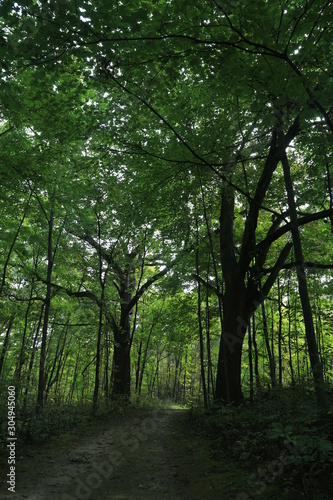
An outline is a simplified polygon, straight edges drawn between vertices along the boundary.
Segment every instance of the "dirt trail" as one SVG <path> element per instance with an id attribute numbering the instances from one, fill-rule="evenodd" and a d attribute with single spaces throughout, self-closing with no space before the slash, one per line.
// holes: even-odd
<path id="1" fill-rule="evenodd" d="M 43 448 L 30 448 L 23 459 L 17 463 L 17 482 L 15 494 L 1 495 L 2 499 L 57 500 L 141 500 L 169 500 L 184 499 L 188 500 L 231 499 L 236 498 L 246 483 L 245 478 L 239 477 L 232 464 L 215 462 L 209 455 L 208 444 L 201 438 L 194 436 L 188 425 L 188 413 L 183 410 L 144 410 L 120 418 L 108 424 L 103 424 L 81 436 L 74 442 L 55 446 L 49 445 Z"/>

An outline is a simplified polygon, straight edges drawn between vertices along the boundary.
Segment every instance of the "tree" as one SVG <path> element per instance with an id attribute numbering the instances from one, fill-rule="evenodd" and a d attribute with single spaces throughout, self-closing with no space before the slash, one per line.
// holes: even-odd
<path id="1" fill-rule="evenodd" d="M 291 229 L 296 262 L 296 266 L 299 291 L 303 312 L 307 342 L 314 381 L 318 405 L 326 409 L 330 406 L 329 405 L 325 388 L 322 367 L 319 357 L 318 349 L 314 327 L 312 312 L 309 296 L 306 277 L 305 273 L 304 260 L 298 225 L 296 205 L 294 197 L 294 191 L 292 182 L 289 161 L 285 151 L 282 160 L 287 194 L 291 225 Z M 280 133 L 281 142 L 284 144 L 283 128 Z"/>
<path id="2" fill-rule="evenodd" d="M 198 222 L 198 240 L 209 242 L 202 261 L 212 261 L 212 273 L 203 280 L 198 261 L 190 260 L 185 274 L 215 292 L 221 326 L 215 400 L 238 404 L 242 401 L 241 372 L 244 336 L 255 310 L 265 301 L 282 269 L 288 265 L 297 227 L 333 216 L 328 146 L 333 145 L 329 93 L 332 85 L 330 40 L 332 5 L 319 0 L 300 5 L 295 1 L 272 5 L 265 2 L 180 2 L 164 4 L 146 0 L 127 5 L 99 2 L 58 2 L 26 4 L 5 2 L 1 4 L 3 69 L 1 85 L 9 99 L 2 98 L 3 122 L 0 136 L 8 162 L 32 193 L 51 192 L 53 174 L 61 172 L 62 185 L 56 188 L 62 213 L 67 215 L 65 242 L 60 262 L 71 263 L 72 286 L 67 287 L 65 271 L 52 284 L 52 292 L 91 301 L 100 312 L 96 337 L 94 402 L 96 407 L 99 384 L 103 328 L 110 328 L 114 334 L 113 359 L 113 393 L 129 395 L 131 334 L 130 316 L 144 294 L 180 260 L 186 248 L 195 250 L 195 218 Z M 297 152 L 299 165 L 310 165 L 313 191 L 319 193 L 326 182 L 322 201 L 303 185 L 294 208 L 288 201 L 283 182 L 283 168 L 293 147 Z M 193 199 L 201 199 L 202 218 L 193 207 Z M 16 239 L 13 248 L 7 244 L 4 261 L 15 253 Z M 80 276 L 73 271 L 78 257 L 84 271 Z M 49 276 L 44 284 L 48 301 L 51 293 Z M 49 115 L 60 117 L 56 124 L 50 123 Z M 280 116 L 283 115 L 284 134 L 280 134 Z M 96 226 L 96 203 L 100 230 Z M 26 222 L 33 225 L 34 214 Z M 315 351 L 313 368 L 318 365 Z M 43 259 L 53 260 L 44 252 Z"/>

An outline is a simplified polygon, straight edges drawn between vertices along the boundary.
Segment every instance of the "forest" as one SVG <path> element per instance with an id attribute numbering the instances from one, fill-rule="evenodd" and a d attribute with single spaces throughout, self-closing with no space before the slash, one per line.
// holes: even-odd
<path id="1" fill-rule="evenodd" d="M 295 498 L 295 488 L 303 493 L 298 498 L 329 498 L 333 482 L 333 272 L 333 98 L 333 3 L 328 0 L 137 0 L 130 2 L 115 0 L 3 0 L 0 4 L 0 396 L 0 443 L 6 451 L 8 388 L 15 388 L 16 431 L 21 442 L 39 442 L 93 420 L 138 406 L 176 405 L 191 409 L 191 426 L 218 448 L 249 467 L 258 460 L 267 462 L 270 447 L 280 453 L 286 443 L 298 449 L 283 466 L 294 472 L 274 479 L 282 489 L 276 498 Z"/>

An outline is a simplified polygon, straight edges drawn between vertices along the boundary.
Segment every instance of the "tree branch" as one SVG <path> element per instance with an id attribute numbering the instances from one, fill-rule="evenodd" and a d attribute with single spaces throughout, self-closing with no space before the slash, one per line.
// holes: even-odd
<path id="1" fill-rule="evenodd" d="M 333 269 L 333 264 L 326 264 L 315 262 L 308 261 L 303 263 L 306 268 L 323 269 Z M 291 262 L 286 264 L 285 264 L 280 268 L 283 269 L 291 269 L 295 267 L 296 267 L 297 263 L 295 262 Z M 262 270 L 262 274 L 267 274 L 271 272 L 273 268 L 266 268 Z"/>
<path id="2" fill-rule="evenodd" d="M 277 144 L 277 135 L 276 131 L 273 131 L 269 153 L 259 180 L 253 200 L 250 204 L 250 210 L 246 222 L 239 261 L 243 273 L 245 273 L 253 254 L 255 247 L 255 233 L 257 226 L 259 211 L 264 199 L 270 184 L 272 176 L 281 158 L 281 144 Z M 289 144 L 298 134 L 300 127 L 299 115 L 298 114 L 286 135 L 286 144 Z"/>
<path id="3" fill-rule="evenodd" d="M 201 283 L 208 289 L 215 293 L 215 294 L 221 298 L 223 298 L 223 296 L 216 287 L 215 287 L 196 274 L 192 274 L 192 277 L 197 281 Z"/>
<path id="4" fill-rule="evenodd" d="M 288 223 L 283 226 L 269 234 L 260 242 L 256 246 L 257 250 L 265 249 L 278 239 L 283 235 L 290 231 L 291 229 L 290 223 Z M 333 216 L 333 208 L 329 209 L 312 214 L 308 214 L 298 219 L 298 226 L 301 226 L 311 222 Z"/>
<path id="5" fill-rule="evenodd" d="M 275 282 L 277 277 L 285 262 L 289 254 L 292 247 L 293 246 L 291 242 L 288 242 L 282 250 L 278 259 L 272 269 L 269 276 L 268 277 L 262 288 L 262 292 L 264 297 L 267 296 L 272 287 Z"/>

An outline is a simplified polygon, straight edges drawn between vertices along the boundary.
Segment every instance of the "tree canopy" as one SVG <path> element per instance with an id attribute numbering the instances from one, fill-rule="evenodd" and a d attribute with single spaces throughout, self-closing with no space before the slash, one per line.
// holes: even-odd
<path id="1" fill-rule="evenodd" d="M 0 369 L 3 382 L 16 379 L 22 404 L 33 401 L 40 412 L 49 397 L 56 401 L 92 401 L 95 411 L 103 395 L 107 400 L 135 392 L 187 401 L 196 398 L 238 404 L 261 388 L 313 378 L 318 404 L 327 407 L 325 383 L 332 381 L 332 342 L 331 333 L 333 200 L 332 195 L 332 29 L 333 4 L 321 0 L 293 1 L 176 1 L 151 0 L 128 2 L 45 0 L 14 2 L 3 0 L 0 7 L 1 30 L 0 125 L 1 238 L 0 257 L 1 339 Z"/>

